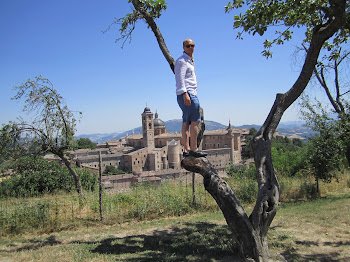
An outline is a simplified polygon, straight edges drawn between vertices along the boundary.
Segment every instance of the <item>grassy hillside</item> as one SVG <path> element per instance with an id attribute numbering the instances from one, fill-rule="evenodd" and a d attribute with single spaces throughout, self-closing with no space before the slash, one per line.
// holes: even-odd
<path id="1" fill-rule="evenodd" d="M 230 233 L 220 212 L 214 211 L 212 212 L 200 212 L 190 215 L 158 219 L 144 222 L 132 222 L 120 224 L 116 223 L 112 225 L 105 224 L 72 230 L 67 229 L 60 232 L 41 234 L 29 234 L 13 237 L 2 238 L 0 242 L 0 261 L 153 261 L 235 261 L 236 246 L 230 237 Z M 349 261 L 350 255 L 350 218 L 349 214 L 350 206 L 350 192 L 348 191 L 309 202 L 288 203 L 281 206 L 269 232 L 270 253 L 273 259 L 281 261 Z"/>
<path id="2" fill-rule="evenodd" d="M 224 218 L 208 193 L 204 190 L 201 184 L 197 185 L 196 205 L 192 201 L 192 189 L 189 183 L 165 184 L 160 187 L 147 186 L 137 187 L 132 191 L 118 194 L 112 193 L 104 193 L 104 222 L 99 221 L 98 208 L 98 199 L 96 194 L 87 195 L 86 203 L 79 202 L 74 195 L 60 194 L 28 199 L 2 199 L 0 206 L 1 237 L 0 242 L 0 261 L 173 261 L 231 261 L 235 259 L 236 245 L 232 240 Z M 321 184 L 321 198 L 309 201 L 304 185 L 312 180 L 297 178 L 280 178 L 280 182 L 284 185 L 281 194 L 281 205 L 269 231 L 269 241 L 271 254 L 274 259 L 292 261 L 350 261 L 350 179 L 348 174 L 338 175 L 338 180 Z M 228 180 L 235 193 L 244 197 L 244 193 L 252 187 L 245 181 L 239 181 L 232 178 Z M 244 207 L 249 213 L 254 203 L 245 202 Z"/>

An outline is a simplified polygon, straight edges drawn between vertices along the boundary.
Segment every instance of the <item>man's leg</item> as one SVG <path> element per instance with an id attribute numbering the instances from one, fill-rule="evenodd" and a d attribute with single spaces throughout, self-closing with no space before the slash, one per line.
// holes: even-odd
<path id="1" fill-rule="evenodd" d="M 194 121 L 196 122 L 191 122 L 190 134 L 191 140 L 190 150 L 196 152 L 198 150 L 197 147 L 197 143 L 198 129 L 199 121 Z"/>
<path id="2" fill-rule="evenodd" d="M 208 155 L 205 152 L 198 150 L 197 145 L 198 127 L 200 122 L 198 121 L 194 121 L 196 122 L 191 122 L 190 134 L 190 138 L 191 150 L 189 153 L 190 156 L 197 157 L 205 157 Z"/>
<path id="3" fill-rule="evenodd" d="M 182 124 L 182 145 L 184 146 L 184 150 L 185 152 L 189 152 L 190 151 L 189 138 L 189 124 L 187 124 L 186 122 Z"/>

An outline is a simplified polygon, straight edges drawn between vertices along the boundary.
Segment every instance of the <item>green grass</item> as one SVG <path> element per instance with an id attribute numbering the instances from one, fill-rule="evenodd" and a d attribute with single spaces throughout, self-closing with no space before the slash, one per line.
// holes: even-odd
<path id="1" fill-rule="evenodd" d="M 98 193 L 85 192 L 86 199 L 82 202 L 75 193 L 63 193 L 34 198 L 17 198 L 1 199 L 0 206 L 0 236 L 37 232 L 44 233 L 100 225 Z M 103 193 L 103 210 L 104 224 L 110 224 L 149 220 L 164 217 L 182 216 L 188 214 L 194 214 L 204 211 L 215 211 L 219 209 L 215 201 L 205 190 L 202 184 L 196 184 L 196 204 L 192 200 L 192 184 L 178 183 L 167 183 L 157 186 L 146 184 L 135 187 L 129 192 L 120 193 L 108 192 Z M 312 178 L 299 178 L 281 177 L 280 181 L 281 187 L 281 199 L 282 203 L 313 199 L 313 195 L 308 188 L 312 187 Z M 245 207 L 253 205 L 257 194 L 256 180 L 249 178 L 239 178 L 231 177 L 226 180 Z M 321 196 L 328 195 L 348 189 L 348 175 L 338 176 L 338 180 L 331 183 L 321 183 Z"/>
<path id="2" fill-rule="evenodd" d="M 0 261 L 60 261 L 220 261 L 236 258 L 237 250 L 235 243 L 231 238 L 231 234 L 221 213 L 216 211 L 210 211 L 176 217 L 156 219 L 148 221 L 132 222 L 121 224 L 92 226 L 75 230 L 66 230 L 59 232 L 47 234 L 28 234 L 4 238 L 0 239 Z M 277 260 L 287 259 L 287 261 L 347 261 L 350 251 L 346 251 L 350 244 L 349 240 L 350 232 L 350 215 L 345 216 L 345 210 L 350 208 L 350 190 L 337 195 L 329 196 L 312 201 L 303 201 L 283 204 L 280 208 L 269 232 L 269 244 L 272 257 Z M 312 240 L 303 238 L 299 233 L 308 228 L 313 235 L 309 236 Z M 333 233 L 343 229 L 344 237 L 339 237 Z M 326 239 L 320 242 L 316 239 L 321 233 Z M 327 247 L 330 251 L 324 252 Z"/>
<path id="3" fill-rule="evenodd" d="M 63 261 L 84 261 L 219 261 L 234 258 L 237 248 L 232 240 L 224 218 L 214 201 L 201 184 L 196 185 L 197 199 L 196 205 L 192 203 L 192 185 L 177 183 L 175 184 L 164 184 L 159 187 L 148 185 L 139 186 L 132 191 L 118 194 L 107 192 L 103 194 L 104 222 L 99 221 L 97 194 L 86 194 L 86 201 L 81 202 L 76 194 L 56 194 L 38 198 L 13 199 L 2 199 L 0 203 L 0 261 Z M 269 240 L 271 252 L 275 259 L 285 258 L 289 261 L 318 261 L 310 259 L 311 254 L 317 254 L 320 260 L 323 256 L 327 258 L 338 257 L 337 261 L 350 256 L 346 251 L 350 244 L 350 190 L 348 186 L 348 175 L 338 176 L 338 181 L 321 184 L 321 197 L 311 201 L 303 191 L 301 185 L 313 181 L 308 178 L 282 178 L 281 199 L 288 199 L 282 202 L 269 231 Z M 254 197 L 243 191 L 249 191 L 254 195 L 253 180 L 229 178 L 228 182 L 236 194 L 246 200 L 243 205 L 249 215 L 254 203 Z M 329 253 L 328 249 L 336 251 L 337 255 Z"/>

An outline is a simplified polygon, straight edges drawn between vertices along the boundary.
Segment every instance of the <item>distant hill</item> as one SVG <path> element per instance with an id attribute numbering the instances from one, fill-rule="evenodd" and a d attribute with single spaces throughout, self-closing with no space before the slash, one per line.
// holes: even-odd
<path id="1" fill-rule="evenodd" d="M 303 139 L 311 137 L 314 133 L 313 131 L 306 127 L 304 122 L 298 121 L 291 122 L 284 122 L 279 124 L 278 129 L 280 135 L 284 135 L 290 137 L 296 138 L 297 137 Z M 76 137 L 77 139 L 82 138 L 89 138 L 93 142 L 98 143 L 102 143 L 111 140 L 119 139 L 128 135 L 130 135 L 134 132 L 136 134 L 142 134 L 142 127 L 138 127 L 124 132 L 118 132 L 106 134 L 86 134 L 80 135 Z M 182 122 L 181 118 L 173 120 L 165 121 L 164 124 L 166 125 L 167 131 L 172 133 L 181 132 Z M 205 120 L 206 130 L 226 129 L 229 126 L 213 121 Z M 236 128 L 245 129 L 255 128 L 259 131 L 260 125 L 243 125 L 241 126 L 235 126 Z"/>
<path id="2" fill-rule="evenodd" d="M 168 132 L 174 133 L 177 132 L 181 132 L 182 124 L 182 120 L 180 119 L 177 119 L 173 120 L 165 121 L 164 123 Z M 210 130 L 223 129 L 228 127 L 224 125 L 214 121 L 205 120 L 205 121 L 206 130 Z"/>
<path id="3" fill-rule="evenodd" d="M 284 135 L 290 138 L 297 138 L 304 139 L 308 139 L 313 136 L 316 132 L 312 130 L 305 125 L 305 123 L 301 122 L 302 124 L 298 123 L 300 122 L 292 123 L 287 123 L 289 122 L 285 123 L 280 123 L 280 124 L 277 129 L 280 135 Z"/>
<path id="4" fill-rule="evenodd" d="M 309 139 L 311 137 L 316 133 L 312 130 L 306 126 L 304 121 L 289 121 L 287 122 L 282 122 L 278 125 L 277 130 L 280 135 L 282 135 L 286 136 L 290 138 Z M 237 126 L 237 128 L 246 129 L 255 128 L 259 130 L 261 126 L 259 125 L 243 125 L 241 126 Z"/>

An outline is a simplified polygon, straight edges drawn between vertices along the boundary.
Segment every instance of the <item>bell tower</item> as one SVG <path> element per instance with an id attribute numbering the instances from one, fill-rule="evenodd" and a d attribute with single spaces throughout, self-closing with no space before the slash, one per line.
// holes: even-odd
<path id="1" fill-rule="evenodd" d="M 155 146 L 154 139 L 154 125 L 153 114 L 150 110 L 150 108 L 146 106 L 143 113 L 142 114 L 142 122 L 143 142 L 143 146 L 148 148 L 149 149 L 153 150 Z"/>

